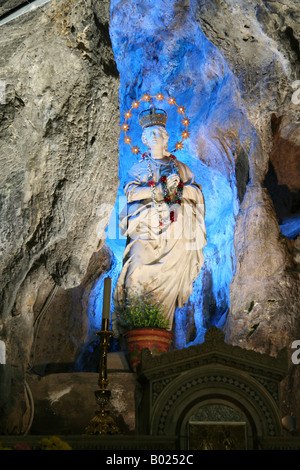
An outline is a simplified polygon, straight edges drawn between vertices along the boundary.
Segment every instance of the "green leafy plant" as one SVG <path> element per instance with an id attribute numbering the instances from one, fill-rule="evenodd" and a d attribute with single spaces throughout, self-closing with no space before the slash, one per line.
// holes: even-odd
<path id="1" fill-rule="evenodd" d="M 133 329 L 142 328 L 154 328 L 169 329 L 169 322 L 165 317 L 166 307 L 158 301 L 150 294 L 143 291 L 143 293 L 138 295 L 132 295 L 134 294 L 124 296 L 123 301 L 116 306 L 115 311 L 119 323 L 125 332 Z"/>
<path id="2" fill-rule="evenodd" d="M 38 449 L 36 450 L 72 450 L 71 446 L 66 442 L 60 439 L 59 437 L 55 436 L 51 436 L 46 438 L 47 437 L 43 438 L 39 441 Z M 31 448 L 28 444 L 24 442 L 15 444 L 14 447 L 9 447 L 3 446 L 1 442 L 0 443 L 0 450 L 32 450 Z"/>

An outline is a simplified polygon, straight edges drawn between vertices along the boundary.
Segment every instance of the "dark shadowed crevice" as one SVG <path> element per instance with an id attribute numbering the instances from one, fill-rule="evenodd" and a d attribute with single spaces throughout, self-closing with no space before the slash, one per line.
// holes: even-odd
<path id="1" fill-rule="evenodd" d="M 299 235 L 300 227 L 300 191 L 295 192 L 291 191 L 287 185 L 279 185 L 277 177 L 274 167 L 270 161 L 269 165 L 269 169 L 264 180 L 264 184 L 269 193 L 272 200 L 277 218 L 282 234 L 291 239 L 295 239 Z"/>
<path id="2" fill-rule="evenodd" d="M 269 167 L 265 177 L 264 184 L 269 193 L 273 203 L 275 211 L 282 233 L 289 238 L 293 239 L 298 236 L 300 228 L 300 184 L 298 180 L 300 148 L 294 140 L 293 135 L 289 136 L 283 136 L 281 129 L 282 119 L 272 116 L 271 125 L 274 139 L 273 148 L 270 155 Z"/>
<path id="3" fill-rule="evenodd" d="M 242 148 L 236 160 L 235 167 L 235 172 L 237 184 L 237 188 L 238 198 L 241 204 L 242 200 L 243 201 L 246 190 L 247 185 L 249 181 L 249 162 L 248 157 L 246 153 Z"/>
<path id="4" fill-rule="evenodd" d="M 289 26 L 287 26 L 285 30 L 285 34 L 288 39 L 292 50 L 297 56 L 298 61 L 300 62 L 300 51 L 299 42 L 297 38 L 295 37 L 293 29 Z"/>

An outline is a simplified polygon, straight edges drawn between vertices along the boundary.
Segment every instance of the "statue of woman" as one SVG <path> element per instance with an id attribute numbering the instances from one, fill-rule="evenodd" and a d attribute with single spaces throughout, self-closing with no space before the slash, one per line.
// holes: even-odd
<path id="1" fill-rule="evenodd" d="M 149 148 L 141 160 L 133 165 L 129 172 L 124 187 L 124 191 L 127 198 L 127 212 L 121 223 L 121 228 L 128 241 L 123 256 L 123 267 L 116 286 L 114 297 L 115 304 L 121 301 L 124 295 L 137 294 L 145 291 L 152 294 L 154 298 L 163 304 L 166 309 L 166 316 L 169 321 L 169 329 L 172 329 L 174 313 L 177 306 L 183 307 L 193 290 L 193 283 L 199 274 L 204 261 L 202 249 L 206 244 L 206 234 L 204 222 L 205 209 L 201 186 L 195 182 L 195 176 L 186 165 L 176 159 L 167 149 L 169 136 L 165 128 L 166 116 L 165 111 L 151 108 L 140 117 L 140 122 L 143 128 L 142 141 Z"/>

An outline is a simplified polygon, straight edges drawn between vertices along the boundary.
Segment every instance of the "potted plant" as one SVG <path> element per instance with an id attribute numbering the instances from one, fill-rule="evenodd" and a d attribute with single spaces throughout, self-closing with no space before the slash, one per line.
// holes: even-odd
<path id="1" fill-rule="evenodd" d="M 124 296 L 122 303 L 116 306 L 115 311 L 122 332 L 126 342 L 127 354 L 131 366 L 134 372 L 141 359 L 141 353 L 144 348 L 148 348 L 152 355 L 159 355 L 169 351 L 173 335 L 171 331 L 168 330 L 169 326 L 169 322 L 165 316 L 166 308 L 161 303 L 154 299 L 152 295 L 144 291 L 142 294 L 134 295 L 133 294 Z"/>

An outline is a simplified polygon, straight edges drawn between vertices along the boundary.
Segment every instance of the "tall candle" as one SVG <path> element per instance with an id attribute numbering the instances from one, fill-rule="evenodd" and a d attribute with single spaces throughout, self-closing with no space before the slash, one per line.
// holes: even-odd
<path id="1" fill-rule="evenodd" d="M 102 320 L 108 319 L 110 318 L 111 300 L 111 278 L 107 277 L 104 281 L 104 288 L 103 301 L 103 305 Z"/>

